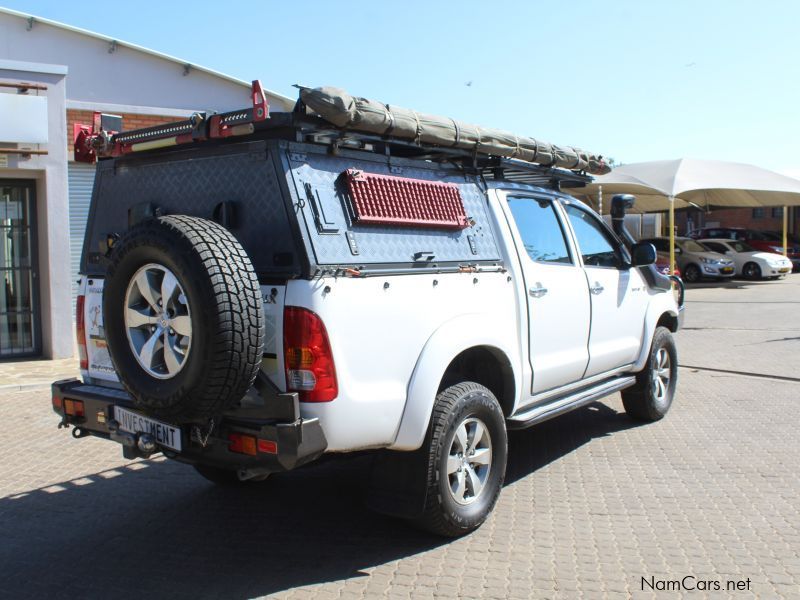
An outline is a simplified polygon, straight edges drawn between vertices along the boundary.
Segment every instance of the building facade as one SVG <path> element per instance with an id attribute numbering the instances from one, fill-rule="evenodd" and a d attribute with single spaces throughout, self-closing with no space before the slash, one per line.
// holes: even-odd
<path id="1" fill-rule="evenodd" d="M 0 8 L 0 278 L 0 360 L 31 356 L 62 358 L 72 356 L 74 347 L 73 321 L 75 284 L 94 177 L 94 166 L 74 162 L 72 155 L 73 124 L 90 124 L 95 110 L 123 116 L 124 130 L 150 126 L 181 119 L 198 110 L 224 111 L 245 107 L 250 103 L 250 83 L 224 75 L 148 49 L 44 19 Z M 277 93 L 266 92 L 272 111 L 290 111 L 295 102 Z"/>

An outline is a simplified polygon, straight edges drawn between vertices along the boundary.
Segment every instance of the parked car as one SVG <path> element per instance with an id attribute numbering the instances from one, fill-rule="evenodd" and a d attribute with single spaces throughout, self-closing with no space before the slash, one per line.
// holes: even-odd
<path id="1" fill-rule="evenodd" d="M 471 150 L 438 155 L 436 149 L 343 130 L 340 134 L 297 111 L 255 120 L 248 110 L 122 134 L 88 145 L 104 157 L 98 164 L 82 259 L 76 325 L 82 378 L 53 383 L 52 407 L 76 438 L 92 435 L 121 444 L 126 458 L 148 457 L 158 452 L 192 466 L 214 483 L 247 484 L 329 455 L 373 450 L 368 504 L 377 510 L 409 519 L 438 534 L 457 537 L 478 528 L 492 510 L 504 485 L 508 429 L 526 428 L 619 391 L 631 417 L 652 422 L 665 416 L 675 396 L 678 362 L 673 336 L 683 317 L 670 280 L 651 268 L 656 256 L 649 244 L 626 245 L 590 207 L 559 191 L 558 181 L 585 182 L 585 175 L 505 159 L 489 174 L 464 175 L 476 159 Z"/>
<path id="2" fill-rule="evenodd" d="M 693 239 L 727 239 L 743 241 L 755 249 L 765 252 L 783 254 L 782 233 L 755 230 L 746 228 L 728 227 L 717 227 L 715 228 L 701 228 L 687 235 Z M 792 262 L 795 269 L 800 268 L 800 244 L 790 242 L 787 246 L 787 251 L 786 255 Z"/>
<path id="3" fill-rule="evenodd" d="M 700 239 L 699 242 L 708 249 L 725 255 L 734 261 L 736 274 L 749 279 L 774 278 L 783 277 L 792 271 L 792 262 L 781 254 L 758 251 L 744 242 L 734 240 L 718 239 Z"/>
<path id="4" fill-rule="evenodd" d="M 792 262 L 794 271 L 800 270 L 800 237 L 793 234 L 787 234 L 787 256 Z M 783 231 L 765 231 L 764 233 L 768 235 L 777 243 L 782 247 L 783 245 Z"/>
<path id="5" fill-rule="evenodd" d="M 683 279 L 689 283 L 697 282 L 704 278 L 725 279 L 733 278 L 735 272 L 734 261 L 716 252 L 710 251 L 698 242 L 692 239 L 681 237 L 675 237 L 675 248 L 676 262 L 683 275 Z M 652 243 L 658 252 L 669 254 L 669 237 L 643 239 L 640 241 Z"/>

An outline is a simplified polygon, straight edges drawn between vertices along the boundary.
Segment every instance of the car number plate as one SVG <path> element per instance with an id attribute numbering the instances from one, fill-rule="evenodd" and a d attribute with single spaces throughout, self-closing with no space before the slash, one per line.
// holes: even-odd
<path id="1" fill-rule="evenodd" d="M 788 268 L 780 268 L 779 271 L 781 273 L 786 273 L 790 271 L 790 269 Z"/>
<path id="2" fill-rule="evenodd" d="M 731 267 L 725 267 L 721 269 L 722 273 L 726 273 L 725 274 L 733 272 L 733 268 Z"/>
<path id="3" fill-rule="evenodd" d="M 156 442 L 161 445 L 176 451 L 180 452 L 182 448 L 181 439 L 181 432 L 179 428 L 150 418 L 118 406 L 114 406 L 115 418 L 119 424 L 119 428 L 124 431 L 131 433 L 147 433 L 153 436 Z"/>

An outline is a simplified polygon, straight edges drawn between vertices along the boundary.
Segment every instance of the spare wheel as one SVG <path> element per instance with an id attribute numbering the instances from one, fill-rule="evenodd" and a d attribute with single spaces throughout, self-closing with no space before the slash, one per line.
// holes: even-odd
<path id="1" fill-rule="evenodd" d="M 103 315 L 108 350 L 121 382 L 132 396 L 137 407 L 148 414 L 177 422 L 203 422 L 227 409 L 242 398 L 254 381 L 263 354 L 264 316 L 258 278 L 243 248 L 230 232 L 215 222 L 188 216 L 165 216 L 145 221 L 133 227 L 115 244 L 104 288 Z"/>

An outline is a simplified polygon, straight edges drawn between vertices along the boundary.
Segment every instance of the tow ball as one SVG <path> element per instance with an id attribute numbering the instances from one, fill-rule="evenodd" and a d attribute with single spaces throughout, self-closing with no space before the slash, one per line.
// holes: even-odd
<path id="1" fill-rule="evenodd" d="M 118 421 L 111 419 L 107 424 L 111 439 L 123 445 L 123 456 L 126 458 L 149 458 L 157 449 L 157 445 L 152 435 L 145 433 L 134 434 L 120 430 Z"/>

